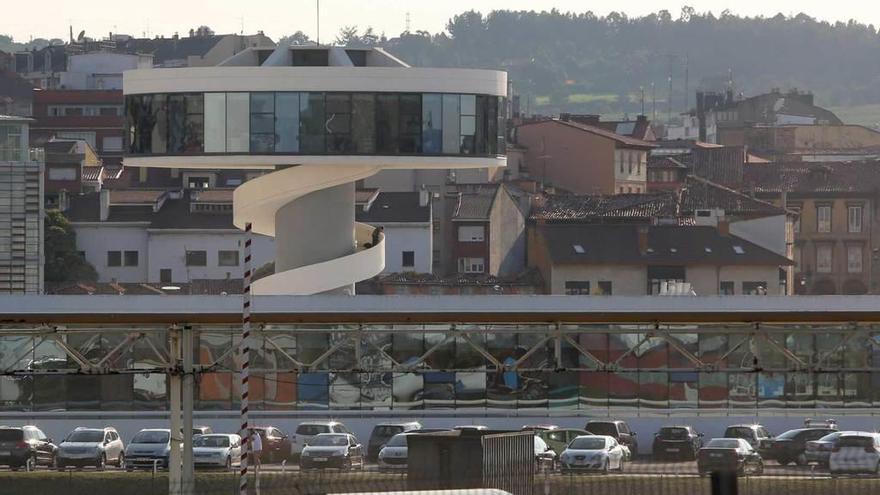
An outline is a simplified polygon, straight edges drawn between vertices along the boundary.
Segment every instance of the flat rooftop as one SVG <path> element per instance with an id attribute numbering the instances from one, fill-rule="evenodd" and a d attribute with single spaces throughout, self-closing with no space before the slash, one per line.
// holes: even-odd
<path id="1" fill-rule="evenodd" d="M 431 323 L 617 323 L 639 324 L 668 323 L 738 323 L 761 322 L 788 323 L 871 323 L 880 322 L 880 296 L 607 296 L 524 296 L 512 295 L 484 296 L 258 296 L 253 299 L 252 321 L 259 323 L 384 323 L 408 324 Z M 100 296 L 28 296 L 0 295 L 0 324 L 129 323 L 203 323 L 236 324 L 241 322 L 241 296 Z"/>

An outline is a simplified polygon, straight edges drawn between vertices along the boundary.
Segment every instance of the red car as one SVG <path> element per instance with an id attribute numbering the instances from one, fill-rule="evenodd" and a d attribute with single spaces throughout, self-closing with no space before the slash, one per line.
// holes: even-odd
<path id="1" fill-rule="evenodd" d="M 291 446 L 289 436 L 279 428 L 272 426 L 254 426 L 253 428 L 260 435 L 262 442 L 262 462 L 269 463 L 275 463 L 289 458 L 291 453 Z"/>

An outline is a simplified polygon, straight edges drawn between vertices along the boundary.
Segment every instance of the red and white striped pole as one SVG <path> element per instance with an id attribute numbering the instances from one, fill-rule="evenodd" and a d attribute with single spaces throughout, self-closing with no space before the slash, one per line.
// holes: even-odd
<path id="1" fill-rule="evenodd" d="M 251 450 L 251 439 L 248 416 L 249 372 L 251 318 L 251 281 L 252 277 L 251 240 L 252 225 L 249 221 L 245 226 L 244 268 L 243 287 L 242 337 L 240 345 L 240 359 L 241 367 L 240 371 L 241 385 L 241 427 L 242 445 L 240 467 L 240 495 L 247 495 L 248 456 Z"/>

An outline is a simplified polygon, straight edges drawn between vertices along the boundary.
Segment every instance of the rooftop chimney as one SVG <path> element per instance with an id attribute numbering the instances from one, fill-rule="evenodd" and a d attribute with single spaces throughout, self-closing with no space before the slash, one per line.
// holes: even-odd
<path id="1" fill-rule="evenodd" d="M 109 217 L 110 201 L 110 189 L 101 189 L 99 194 L 100 212 L 99 217 L 100 221 L 107 221 Z"/>
<path id="2" fill-rule="evenodd" d="M 649 227 L 644 225 L 638 227 L 638 245 L 639 253 L 643 255 L 647 252 L 648 247 L 648 237 Z"/>
<path id="3" fill-rule="evenodd" d="M 423 186 L 419 192 L 419 207 L 427 207 L 429 203 L 430 197 L 430 192 Z"/>

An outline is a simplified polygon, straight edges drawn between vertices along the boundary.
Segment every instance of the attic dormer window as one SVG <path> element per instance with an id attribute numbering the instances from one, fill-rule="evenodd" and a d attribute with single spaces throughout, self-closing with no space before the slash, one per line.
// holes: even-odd
<path id="1" fill-rule="evenodd" d="M 737 255 L 744 255 L 745 253 L 745 251 L 743 247 L 739 245 L 732 246 L 734 251 Z"/>
<path id="2" fill-rule="evenodd" d="M 579 244 L 575 244 L 574 246 L 573 244 L 573 248 L 576 254 L 585 254 L 585 250 L 583 246 Z"/>

